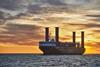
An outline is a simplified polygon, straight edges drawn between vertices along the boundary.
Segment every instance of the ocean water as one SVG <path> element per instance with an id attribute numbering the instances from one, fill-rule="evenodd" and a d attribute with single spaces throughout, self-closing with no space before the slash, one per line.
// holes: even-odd
<path id="1" fill-rule="evenodd" d="M 100 67 L 100 55 L 0 55 L 0 67 Z"/>

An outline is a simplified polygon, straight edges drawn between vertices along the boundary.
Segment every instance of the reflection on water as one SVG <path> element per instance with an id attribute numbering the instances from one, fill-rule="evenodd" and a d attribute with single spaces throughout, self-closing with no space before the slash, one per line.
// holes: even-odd
<path id="1" fill-rule="evenodd" d="M 0 55 L 0 67 L 100 67 L 100 55 Z"/>

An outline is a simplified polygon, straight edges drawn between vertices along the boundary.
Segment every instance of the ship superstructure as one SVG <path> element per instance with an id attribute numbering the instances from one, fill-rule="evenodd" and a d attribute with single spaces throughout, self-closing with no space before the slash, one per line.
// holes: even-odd
<path id="1" fill-rule="evenodd" d="M 59 27 L 55 27 L 55 38 L 54 39 L 50 39 L 49 32 L 49 27 L 46 27 L 45 30 L 45 41 L 41 41 L 39 42 L 39 46 L 40 50 L 41 50 L 45 53 L 43 54 L 52 55 L 60 55 L 64 54 L 69 55 L 80 55 L 84 53 L 85 52 L 84 43 L 84 31 L 81 31 L 81 43 L 77 42 L 76 41 L 76 32 L 73 32 L 73 42 L 60 42 L 59 39 Z"/>

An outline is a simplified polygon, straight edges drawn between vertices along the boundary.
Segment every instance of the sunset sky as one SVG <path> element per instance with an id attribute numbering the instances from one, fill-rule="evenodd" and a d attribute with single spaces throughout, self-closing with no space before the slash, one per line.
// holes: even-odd
<path id="1" fill-rule="evenodd" d="M 44 28 L 46 27 L 50 27 L 50 35 L 52 39 L 54 35 L 54 27 L 60 27 L 60 41 L 66 41 L 71 42 L 72 40 L 72 33 L 73 31 L 77 32 L 77 42 L 80 42 L 80 38 L 81 34 L 80 33 L 81 31 L 85 31 L 85 45 L 86 49 L 87 49 L 85 53 L 87 54 L 91 53 L 96 54 L 100 54 L 100 0 L 0 0 L 0 53 L 42 53 L 38 48 L 38 42 L 44 40 Z"/>

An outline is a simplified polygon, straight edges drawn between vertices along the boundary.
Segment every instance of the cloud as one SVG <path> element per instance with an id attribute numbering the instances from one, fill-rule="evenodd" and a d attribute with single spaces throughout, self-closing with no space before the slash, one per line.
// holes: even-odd
<path id="1" fill-rule="evenodd" d="M 97 24 L 97 22 L 91 23 L 90 19 L 91 20 L 100 21 L 100 18 L 99 13 L 97 14 L 100 10 L 99 9 L 100 5 L 100 0 L 1 0 L 0 3 L 0 9 L 1 13 L 0 14 L 0 18 L 3 20 L 0 23 L 3 21 L 3 23 L 6 17 L 6 21 L 4 22 L 10 22 L 4 26 L 6 27 L 2 27 L 3 30 L 1 31 L 0 29 L 0 41 L 8 43 L 6 42 L 21 44 L 33 44 L 33 41 L 37 43 L 38 40 L 43 38 L 43 36 L 40 30 L 42 27 L 40 26 L 47 26 L 54 25 L 52 26 L 60 25 L 58 26 L 62 25 L 62 24 L 64 25 L 63 29 L 65 29 L 69 31 L 80 30 L 87 29 L 92 30 L 89 28 L 100 28 L 100 24 Z M 94 12 L 96 11 L 97 12 L 94 14 L 87 14 L 91 12 L 87 12 L 90 10 Z M 9 25 L 9 24 L 10 23 L 14 23 L 11 25 Z M 62 37 L 62 39 L 66 39 L 64 38 Z M 86 14 L 85 15 L 85 16 L 82 15 Z M 89 18 L 89 19 L 87 18 L 88 16 Z M 63 24 L 64 23 L 65 23 L 67 24 Z M 84 13 L 81 13 L 82 12 Z M 52 17 L 53 16 L 55 17 Z"/>
<path id="2" fill-rule="evenodd" d="M 92 1 L 88 0 L 61 0 L 64 2 L 70 4 L 82 4 L 80 5 L 85 4 Z"/>
<path id="3" fill-rule="evenodd" d="M 28 1 L 30 0 L 0 0 L 0 11 L 6 14 L 7 13 L 12 16 L 15 16 L 21 13 L 25 13 L 27 10 L 27 8 L 30 2 Z"/>
<path id="4" fill-rule="evenodd" d="M 45 4 L 52 5 L 64 5 L 64 2 L 61 0 L 32 0 L 32 4 L 34 5 L 35 4 L 41 5 Z"/>
<path id="5" fill-rule="evenodd" d="M 99 7 L 100 1 L 99 0 L 32 0 L 33 3 L 34 5 L 38 4 L 38 5 L 45 5 L 45 4 L 54 5 L 56 6 L 56 5 L 66 5 L 66 6 L 69 6 L 69 5 L 74 5 L 75 8 L 75 5 L 78 5 L 77 7 L 80 7 L 80 6 L 87 6 L 88 7 L 89 6 L 89 7 L 97 7 L 97 4 Z M 81 5 L 79 6 L 79 5 Z M 89 5 L 90 5 L 90 6 Z M 92 5 L 92 6 L 91 6 Z"/>
<path id="6" fill-rule="evenodd" d="M 87 43 L 86 45 L 93 47 L 95 47 L 95 48 L 100 50 L 98 47 L 100 47 L 100 42 L 96 42 L 92 43 Z"/>
<path id="7" fill-rule="evenodd" d="M 43 35 L 41 33 L 41 29 L 42 27 L 41 26 L 29 25 L 23 25 L 13 24 L 9 24 L 6 26 L 1 28 L 4 29 L 5 29 L 5 31 L 1 31 L 0 34 L 0 42 L 3 43 L 11 43 L 21 45 L 37 45 L 36 42 L 37 44 L 39 40 L 43 39 Z"/>
<path id="8" fill-rule="evenodd" d="M 3 14 L 3 12 L 0 12 L 0 19 L 4 19 Z"/>
<path id="9" fill-rule="evenodd" d="M 56 5 L 69 4 L 77 4 L 75 5 L 80 4 L 81 5 L 86 4 L 84 5 L 89 4 L 93 3 L 91 4 L 96 3 L 100 3 L 100 1 L 98 0 L 93 1 L 95 0 L 32 0 L 33 4 L 44 4 L 46 3 L 54 5 L 58 4 Z"/>
<path id="10" fill-rule="evenodd" d="M 59 11 L 63 11 L 63 9 L 65 13 L 66 11 L 69 12 L 74 12 L 78 11 L 79 12 L 80 11 L 81 13 L 80 9 L 81 7 L 81 11 L 83 9 L 84 11 L 84 8 L 92 9 L 93 8 L 99 9 L 99 7 L 100 1 L 98 0 L 93 1 L 95 0 L 1 0 L 0 3 L 0 11 L 8 13 L 12 15 L 16 15 L 20 13 L 24 13 L 28 11 L 33 11 L 34 13 L 38 13 L 42 11 L 42 9 L 44 13 L 47 9 L 49 11 L 46 12 L 50 11 L 51 8 L 51 12 L 52 11 L 58 10 L 55 12 Z M 43 6 L 47 7 L 51 6 L 53 7 L 46 9 L 44 8 L 43 7 Z M 63 7 L 60 7 L 61 6 Z M 84 7 L 85 6 L 87 7 Z M 55 7 L 57 8 L 54 8 Z"/>
<path id="11" fill-rule="evenodd" d="M 89 15 L 85 15 L 90 18 L 88 19 L 91 20 L 98 22 L 100 21 L 100 14 L 91 14 Z"/>
<path id="12" fill-rule="evenodd" d="M 92 17 L 100 17 L 100 15 L 87 15 L 85 16 Z"/>
<path id="13" fill-rule="evenodd" d="M 75 23 L 69 23 L 69 25 L 76 26 L 84 26 L 84 28 L 100 28 L 100 24 L 92 23 L 83 24 Z"/>
<path id="14" fill-rule="evenodd" d="M 93 32 L 100 33 L 100 30 L 93 30 Z"/>
<path id="15" fill-rule="evenodd" d="M 23 1 L 25 0 L 0 0 L 0 7 L 5 9 L 12 10 L 16 10 L 21 9 L 27 6 L 28 4 L 27 0 Z"/>

